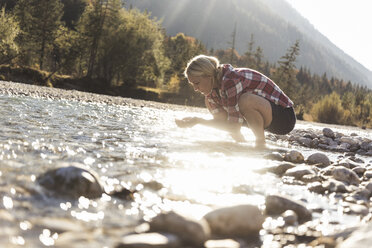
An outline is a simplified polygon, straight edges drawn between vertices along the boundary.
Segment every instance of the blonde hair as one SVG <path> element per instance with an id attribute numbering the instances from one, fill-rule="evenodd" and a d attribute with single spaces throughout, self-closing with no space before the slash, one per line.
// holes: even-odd
<path id="1" fill-rule="evenodd" d="M 221 79 L 222 75 L 222 68 L 221 68 L 219 60 L 215 57 L 203 55 L 198 55 L 190 60 L 188 63 L 186 68 L 184 72 L 185 77 L 188 78 L 189 76 L 202 77 L 212 77 L 213 79 L 213 84 L 218 84 Z"/>

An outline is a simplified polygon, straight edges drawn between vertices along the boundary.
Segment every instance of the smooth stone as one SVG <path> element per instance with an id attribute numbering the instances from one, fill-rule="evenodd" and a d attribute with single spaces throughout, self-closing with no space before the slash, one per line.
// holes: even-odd
<path id="1" fill-rule="evenodd" d="M 353 171 L 349 169 L 339 166 L 338 166 L 333 170 L 332 174 L 333 178 L 337 180 L 345 182 L 349 184 L 355 185 L 359 185 L 360 181 L 360 180 L 357 174 Z"/>
<path id="2" fill-rule="evenodd" d="M 326 190 L 326 188 L 324 188 L 321 182 L 314 182 L 308 185 L 308 190 L 312 192 L 314 192 L 320 194 L 324 194 Z"/>
<path id="3" fill-rule="evenodd" d="M 371 192 L 372 192 L 372 182 L 368 182 L 366 186 L 364 187 Z"/>
<path id="4" fill-rule="evenodd" d="M 132 234 L 124 236 L 121 241 L 116 247 L 117 248 L 171 248 L 180 247 L 181 243 L 177 236 L 171 234 L 149 233 L 144 233 L 140 234 Z"/>
<path id="5" fill-rule="evenodd" d="M 321 153 L 315 153 L 311 155 L 306 159 L 307 163 L 312 164 L 321 164 L 325 166 L 329 166 L 331 163 L 329 159 L 325 154 Z"/>
<path id="6" fill-rule="evenodd" d="M 304 165 L 302 166 L 297 166 L 287 170 L 284 175 L 287 176 L 291 176 L 297 179 L 301 179 L 304 175 L 315 174 L 310 168 L 309 170 L 309 166 Z"/>
<path id="7" fill-rule="evenodd" d="M 334 192 L 343 193 L 348 192 L 348 191 L 344 183 L 341 182 L 336 180 L 329 179 L 329 180 L 323 182 L 322 185 L 322 186 L 324 189 L 329 191 L 329 193 Z"/>
<path id="8" fill-rule="evenodd" d="M 298 140 L 298 142 L 302 145 L 306 147 L 311 147 L 312 141 L 312 139 L 304 137 L 300 137 Z"/>
<path id="9" fill-rule="evenodd" d="M 335 138 L 335 134 L 332 129 L 328 128 L 323 128 L 323 129 L 322 131 L 324 136 L 334 139 Z"/>
<path id="10" fill-rule="evenodd" d="M 265 218 L 257 206 L 251 205 L 240 205 L 236 206 L 228 207 L 217 209 L 208 213 L 204 216 L 210 227 L 212 234 L 223 236 L 240 236 L 244 237 L 249 236 L 254 236 L 258 234 L 262 227 Z"/>
<path id="11" fill-rule="evenodd" d="M 358 141 L 354 139 L 349 137 L 344 136 L 340 138 L 339 137 L 339 141 L 342 143 L 347 143 L 351 145 L 351 146 L 355 146 L 358 145 Z"/>
<path id="12" fill-rule="evenodd" d="M 295 167 L 295 165 L 291 163 L 282 163 L 284 164 L 279 164 L 278 166 L 270 168 L 269 171 L 280 176 L 284 174 L 287 170 Z"/>
<path id="13" fill-rule="evenodd" d="M 284 157 L 284 160 L 287 161 L 295 163 L 300 163 L 304 162 L 304 157 L 301 152 L 294 150 L 290 150 L 292 151 L 287 152 Z"/>
<path id="14" fill-rule="evenodd" d="M 298 221 L 298 217 L 296 213 L 292 210 L 286 210 L 282 215 L 284 221 L 286 225 L 295 225 Z"/>
<path id="15" fill-rule="evenodd" d="M 365 174 L 366 168 L 359 166 L 352 169 L 352 171 L 353 171 L 359 176 L 363 176 L 364 172 Z"/>
<path id="16" fill-rule="evenodd" d="M 372 223 L 367 224 L 369 225 L 363 225 L 365 226 L 361 227 L 355 231 L 343 242 L 336 247 L 339 248 L 370 248 L 372 243 Z"/>
<path id="17" fill-rule="evenodd" d="M 368 170 L 364 173 L 364 177 L 368 179 L 372 178 L 372 170 Z"/>
<path id="18" fill-rule="evenodd" d="M 104 192 L 103 187 L 100 182 L 98 175 L 94 172 L 79 165 L 73 165 L 71 166 L 63 167 L 47 171 L 47 172 L 37 177 L 37 182 L 45 188 L 61 195 L 62 196 L 71 197 L 76 199 L 82 196 L 92 199 L 93 198 L 99 198 Z"/>
<path id="19" fill-rule="evenodd" d="M 280 153 L 276 152 L 274 152 L 263 156 L 264 159 L 268 159 L 272 160 L 283 161 L 283 157 Z"/>
<path id="20" fill-rule="evenodd" d="M 230 239 L 221 239 L 217 240 L 210 240 L 206 241 L 205 245 L 203 246 L 206 248 L 239 248 L 242 246 L 237 241 Z"/>
<path id="21" fill-rule="evenodd" d="M 274 195 L 268 195 L 265 200 L 266 204 L 266 213 L 270 215 L 279 215 L 286 211 L 287 210 L 293 210 L 298 215 L 299 221 L 300 222 L 304 222 L 308 221 L 312 219 L 312 215 L 311 211 L 307 209 L 305 205 L 301 202 L 291 199 L 290 198 L 286 196 Z"/>
<path id="22" fill-rule="evenodd" d="M 184 243 L 199 246 L 203 245 L 205 241 L 209 238 L 210 234 L 210 230 L 208 225 L 205 220 L 196 220 L 179 214 L 173 211 L 171 211 L 166 213 L 162 213 L 154 217 L 150 222 L 150 231 L 172 233 L 179 237 Z"/>

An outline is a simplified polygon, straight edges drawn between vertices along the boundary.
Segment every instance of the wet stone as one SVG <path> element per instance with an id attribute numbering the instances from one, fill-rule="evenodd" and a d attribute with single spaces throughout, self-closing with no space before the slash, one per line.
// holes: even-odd
<path id="1" fill-rule="evenodd" d="M 171 233 L 177 236 L 181 239 L 183 243 L 198 246 L 202 245 L 209 238 L 210 232 L 208 225 L 204 220 L 196 220 L 179 214 L 175 212 L 171 211 L 172 212 L 162 213 L 154 217 L 150 222 L 150 231 L 160 232 Z"/>
<path id="2" fill-rule="evenodd" d="M 284 175 L 287 176 L 291 176 L 297 179 L 301 179 L 303 176 L 308 175 L 312 175 L 316 174 L 308 167 L 310 166 L 297 166 L 287 170 Z"/>
<path id="3" fill-rule="evenodd" d="M 237 248 L 241 247 L 241 244 L 238 242 L 234 240 L 230 239 L 221 239 L 219 240 L 209 240 L 205 243 L 204 247 L 207 248 Z"/>
<path id="4" fill-rule="evenodd" d="M 339 193 L 343 193 L 348 192 L 348 191 L 344 183 L 341 182 L 336 180 L 335 180 L 330 179 L 322 183 L 322 187 L 329 193 L 335 192 Z"/>
<path id="5" fill-rule="evenodd" d="M 128 235 L 123 237 L 120 243 L 115 247 L 118 248 L 167 248 L 180 247 L 181 243 L 177 236 L 171 234 L 149 233 L 143 233 L 141 234 L 134 234 Z"/>
<path id="6" fill-rule="evenodd" d="M 74 165 L 55 169 L 48 171 L 37 178 L 37 182 L 42 186 L 47 189 L 56 193 L 63 197 L 69 197 L 77 199 L 81 196 L 89 198 L 96 198 L 101 197 L 103 192 L 103 188 L 96 173 L 83 167 Z"/>
<path id="7" fill-rule="evenodd" d="M 367 179 L 371 179 L 372 177 L 372 170 L 368 170 L 364 173 L 364 177 Z"/>
<path id="8" fill-rule="evenodd" d="M 371 247 L 372 241 L 372 223 L 369 224 L 361 227 L 350 235 L 351 236 L 336 247 L 338 248 L 364 248 Z"/>
<path id="9" fill-rule="evenodd" d="M 301 152 L 294 150 L 290 150 L 292 151 L 287 152 L 284 157 L 284 160 L 289 162 L 296 163 L 300 163 L 304 162 L 304 157 Z"/>
<path id="10" fill-rule="evenodd" d="M 283 161 L 283 157 L 280 153 L 276 152 L 271 153 L 266 155 L 264 155 L 264 159 L 268 159 L 272 160 Z"/>
<path id="11" fill-rule="evenodd" d="M 334 139 L 335 138 L 335 134 L 332 129 L 328 128 L 324 128 L 322 131 L 324 136 L 330 138 Z"/>
<path id="12" fill-rule="evenodd" d="M 286 210 L 282 215 L 284 221 L 286 225 L 294 225 L 296 224 L 298 220 L 298 216 L 297 216 L 296 212 L 295 212 L 292 210 Z"/>
<path id="13" fill-rule="evenodd" d="M 357 174 L 351 170 L 340 166 L 338 166 L 333 170 L 332 174 L 333 178 L 337 180 L 345 182 L 349 184 L 355 185 L 359 185 L 360 181 L 360 180 Z"/>
<path id="14" fill-rule="evenodd" d="M 331 164 L 331 163 L 329 159 L 325 154 L 321 153 L 315 153 L 311 155 L 307 158 L 307 163 L 312 164 L 322 164 L 324 168 L 325 167 Z"/>
<path id="15" fill-rule="evenodd" d="M 365 173 L 366 169 L 366 168 L 359 166 L 352 169 L 352 171 L 354 171 L 357 175 L 361 177 Z"/>
<path id="16" fill-rule="evenodd" d="M 228 207 L 217 209 L 205 215 L 204 217 L 207 221 L 210 227 L 212 234 L 224 237 L 254 236 L 257 235 L 261 228 L 264 221 L 264 217 L 258 207 L 253 205 L 237 205 L 239 206 Z"/>
<path id="17" fill-rule="evenodd" d="M 268 195 L 265 200 L 266 206 L 266 213 L 270 215 L 277 215 L 281 214 L 287 210 L 293 210 L 298 215 L 299 219 L 300 222 L 304 222 L 312 219 L 312 215 L 310 210 L 307 209 L 305 205 L 301 202 L 293 200 L 286 196 L 274 195 Z"/>
<path id="18" fill-rule="evenodd" d="M 295 167 L 295 165 L 291 163 L 282 163 L 284 164 L 279 164 L 278 166 L 270 168 L 269 171 L 280 176 L 284 174 L 287 170 Z"/>
<path id="19" fill-rule="evenodd" d="M 327 189 L 323 187 L 322 183 L 318 182 L 313 182 L 315 183 L 312 183 L 308 185 L 308 189 L 309 191 L 321 194 L 324 194 L 326 190 Z"/>

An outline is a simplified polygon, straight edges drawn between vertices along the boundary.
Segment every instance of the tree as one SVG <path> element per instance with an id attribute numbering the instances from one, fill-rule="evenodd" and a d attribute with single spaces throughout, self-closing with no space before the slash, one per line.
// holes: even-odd
<path id="1" fill-rule="evenodd" d="M 296 68 L 295 63 L 296 59 L 299 54 L 299 41 L 297 40 L 294 45 L 290 47 L 285 55 L 281 57 L 278 63 L 280 67 L 275 71 L 274 79 L 284 92 L 290 97 L 295 100 L 296 98 L 296 93 L 299 87 L 299 84 L 296 77 Z"/>
<path id="2" fill-rule="evenodd" d="M 235 22 L 233 31 L 231 35 L 231 39 L 232 38 L 231 42 L 229 42 L 227 43 L 231 45 L 231 51 L 229 63 L 232 64 L 233 64 L 234 60 L 235 46 L 236 41 L 237 27 L 237 23 Z"/>
<path id="3" fill-rule="evenodd" d="M 63 13 L 62 10 L 63 6 L 60 0 L 46 0 L 42 1 L 38 0 L 19 0 L 15 7 L 14 12 L 20 24 L 22 31 L 21 40 L 23 51 L 28 58 L 32 58 L 34 53 L 38 59 L 37 63 L 38 63 L 40 69 L 44 69 L 44 60 L 48 52 L 50 52 L 54 41 L 56 39 L 57 31 L 62 26 L 61 19 Z"/>
<path id="4" fill-rule="evenodd" d="M 9 63 L 18 53 L 19 49 L 17 44 L 15 41 L 20 32 L 20 28 L 18 23 L 15 19 L 11 14 L 6 14 L 5 12 L 5 8 L 3 7 L 0 14 L 0 64 L 7 63 Z"/>

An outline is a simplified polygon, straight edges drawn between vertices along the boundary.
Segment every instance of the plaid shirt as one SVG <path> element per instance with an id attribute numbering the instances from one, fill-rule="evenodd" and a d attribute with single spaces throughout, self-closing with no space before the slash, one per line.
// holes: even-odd
<path id="1" fill-rule="evenodd" d="M 273 81 L 264 75 L 254 70 L 246 68 L 234 68 L 228 64 L 223 65 L 223 75 L 220 88 L 214 88 L 210 94 L 205 97 L 209 104 L 208 109 L 213 115 L 222 111 L 228 112 L 228 122 L 243 123 L 244 119 L 239 110 L 238 101 L 239 97 L 244 93 L 248 92 L 262 97 L 278 105 L 288 108 L 293 106 L 293 102 L 285 94 Z"/>

